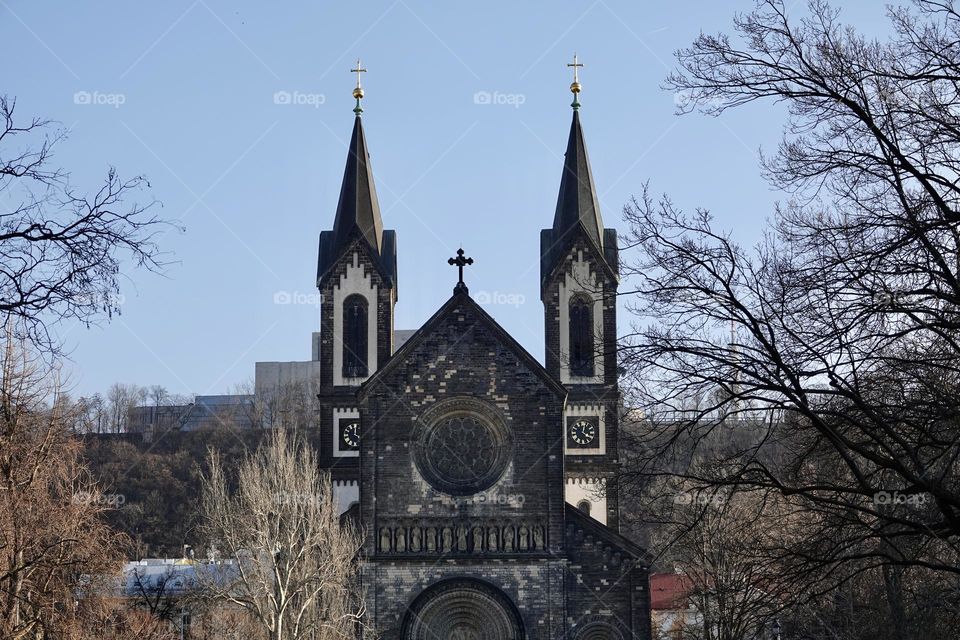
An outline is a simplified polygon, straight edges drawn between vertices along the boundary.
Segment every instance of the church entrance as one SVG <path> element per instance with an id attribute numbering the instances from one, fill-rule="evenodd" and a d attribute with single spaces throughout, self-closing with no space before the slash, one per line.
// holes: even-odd
<path id="1" fill-rule="evenodd" d="M 409 608 L 404 622 L 402 636 L 403 640 L 522 640 L 525 636 L 519 614 L 510 599 L 498 589 L 484 582 L 470 579 L 451 579 L 433 585 L 417 597 Z"/>

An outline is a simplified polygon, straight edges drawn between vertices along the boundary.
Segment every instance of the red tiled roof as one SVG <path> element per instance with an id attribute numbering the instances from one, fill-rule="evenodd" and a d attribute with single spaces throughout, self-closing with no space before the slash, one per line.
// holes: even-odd
<path id="1" fill-rule="evenodd" d="M 687 600 L 692 588 L 692 582 L 686 575 L 671 573 L 655 573 L 650 576 L 651 610 L 660 610 L 683 609 L 687 608 Z"/>

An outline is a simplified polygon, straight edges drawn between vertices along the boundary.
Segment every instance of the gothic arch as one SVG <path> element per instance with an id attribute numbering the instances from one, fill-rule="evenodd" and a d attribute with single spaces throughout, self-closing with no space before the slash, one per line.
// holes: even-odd
<path id="1" fill-rule="evenodd" d="M 586 294 L 576 293 L 571 296 L 569 303 L 569 365 L 572 376 L 594 376 L 594 303 Z"/>
<path id="2" fill-rule="evenodd" d="M 480 580 L 468 578 L 453 578 L 436 583 L 421 593 L 408 608 L 404 621 L 401 636 L 402 640 L 435 640 L 439 638 L 457 638 L 461 640 L 522 640 L 526 638 L 519 613 L 509 597 L 493 585 Z"/>
<path id="3" fill-rule="evenodd" d="M 573 635 L 573 640 L 623 640 L 624 636 L 620 632 L 614 625 L 602 619 L 596 619 L 600 616 L 594 616 L 579 625 L 578 624 Z"/>
<path id="4" fill-rule="evenodd" d="M 351 294 L 343 302 L 343 376 L 351 378 L 358 377 L 364 377 L 368 375 L 368 336 L 369 306 L 366 298 L 359 294 Z"/>

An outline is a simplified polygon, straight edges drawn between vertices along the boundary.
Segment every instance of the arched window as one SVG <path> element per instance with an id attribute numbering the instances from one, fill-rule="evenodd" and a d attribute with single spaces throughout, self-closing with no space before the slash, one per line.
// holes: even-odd
<path id="1" fill-rule="evenodd" d="M 577 509 L 589 517 L 591 510 L 591 503 L 586 500 L 581 500 L 577 505 Z"/>
<path id="2" fill-rule="evenodd" d="M 570 348 L 569 363 L 571 374 L 577 376 L 594 376 L 593 358 L 594 354 L 593 307 L 592 301 L 584 296 L 577 296 L 571 299 L 569 309 L 569 344 Z"/>
<path id="3" fill-rule="evenodd" d="M 347 297 L 343 305 L 343 376 L 347 378 L 364 377 L 368 375 L 367 357 L 368 347 L 368 302 L 362 295 L 355 294 Z"/>

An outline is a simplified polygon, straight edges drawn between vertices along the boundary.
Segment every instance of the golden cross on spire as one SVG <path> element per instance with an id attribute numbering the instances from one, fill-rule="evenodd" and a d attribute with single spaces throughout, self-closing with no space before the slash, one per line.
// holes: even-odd
<path id="1" fill-rule="evenodd" d="M 357 73 L 357 84 L 356 88 L 359 89 L 361 88 L 361 78 L 360 73 L 367 72 L 367 69 L 361 67 L 361 61 L 359 57 L 356 64 L 356 68 L 349 70 L 353 73 Z"/>
<path id="2" fill-rule="evenodd" d="M 572 67 L 574 72 L 574 84 L 579 86 L 578 75 L 578 69 L 584 66 L 583 64 L 578 62 L 578 57 L 576 53 L 574 53 L 573 62 L 566 65 L 568 67 Z"/>
<path id="3" fill-rule="evenodd" d="M 357 83 L 352 94 L 356 101 L 356 105 L 354 111 L 358 116 L 363 112 L 360 101 L 364 96 L 364 91 L 361 86 L 361 78 L 360 74 L 368 70 L 362 67 L 361 66 L 361 61 L 359 57 L 356 64 L 356 68 L 350 70 L 351 73 L 357 73 Z"/>
<path id="4" fill-rule="evenodd" d="M 581 90 L 581 85 L 578 78 L 578 69 L 584 66 L 583 64 L 578 62 L 578 57 L 576 53 L 574 53 L 573 62 L 567 64 L 567 67 L 572 67 L 574 74 L 573 82 L 570 86 L 570 90 L 574 95 L 574 100 L 571 106 L 575 111 L 579 109 L 580 105 L 578 98 L 578 95 Z"/>

